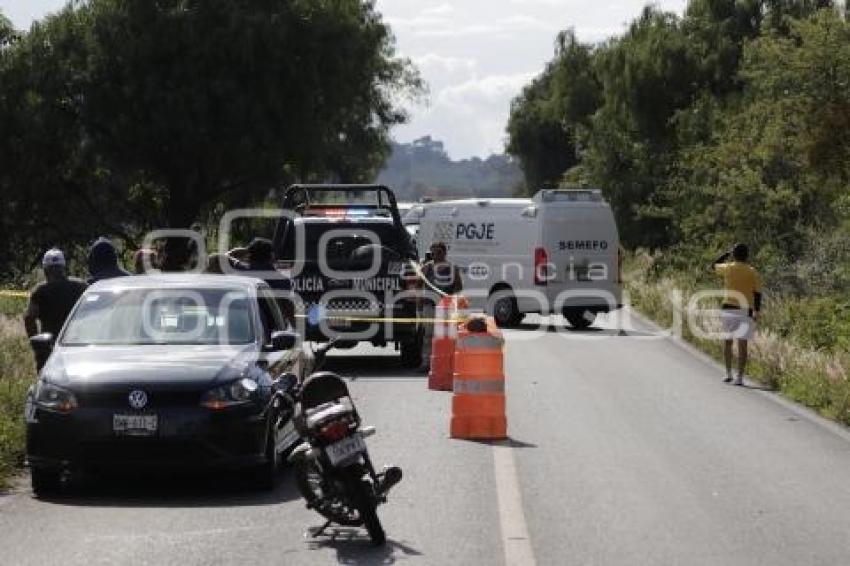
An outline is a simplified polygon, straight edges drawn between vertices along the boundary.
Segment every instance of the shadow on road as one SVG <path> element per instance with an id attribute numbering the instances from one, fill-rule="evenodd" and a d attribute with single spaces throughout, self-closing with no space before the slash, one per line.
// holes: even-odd
<path id="1" fill-rule="evenodd" d="M 645 337 L 655 336 L 656 334 L 644 331 L 632 329 L 626 329 L 625 334 L 621 334 L 621 329 L 614 329 L 591 327 L 584 329 L 576 329 L 567 325 L 561 325 L 548 323 L 544 324 L 528 323 L 522 323 L 508 330 L 531 332 L 534 331 L 541 331 L 549 333 L 594 337 L 618 337 L 622 336 Z"/>
<path id="2" fill-rule="evenodd" d="M 507 439 L 501 440 L 471 439 L 456 439 L 466 442 L 470 442 L 479 444 L 504 446 L 511 448 L 538 448 L 536 444 L 525 442 L 508 437 Z"/>
<path id="3" fill-rule="evenodd" d="M 739 387 L 751 390 L 767 392 L 775 392 L 776 390 L 768 386 L 755 384 L 745 384 Z"/>
<path id="4" fill-rule="evenodd" d="M 54 504 L 70 506 L 93 507 L 192 508 L 272 505 L 300 499 L 291 468 L 286 467 L 281 471 L 278 484 L 274 490 L 264 491 L 257 488 L 245 472 L 221 473 L 197 475 L 182 474 L 170 476 L 163 474 L 152 476 L 133 474 L 86 475 L 73 477 L 60 496 L 49 501 Z"/>
<path id="5" fill-rule="evenodd" d="M 422 556 L 421 552 L 401 542 L 388 538 L 385 545 L 381 547 L 374 547 L 364 529 L 338 527 L 340 528 L 329 528 L 323 536 L 307 540 L 310 550 L 327 549 L 333 549 L 337 552 L 336 560 L 338 564 L 380 565 L 393 564 L 398 560 L 402 560 L 411 556 Z"/>
<path id="6" fill-rule="evenodd" d="M 412 369 L 404 368 L 397 356 L 369 355 L 363 355 L 353 354 L 349 356 L 338 354 L 328 357 L 322 369 L 335 372 L 349 379 L 356 380 L 362 378 L 383 378 L 421 380 L 428 378 L 426 374 Z"/>

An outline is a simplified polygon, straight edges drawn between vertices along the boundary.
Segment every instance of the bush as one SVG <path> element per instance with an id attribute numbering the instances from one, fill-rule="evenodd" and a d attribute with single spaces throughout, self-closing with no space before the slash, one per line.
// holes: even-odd
<path id="1" fill-rule="evenodd" d="M 13 296 L 0 294 L 0 316 L 13 317 L 18 317 L 23 313 L 26 308 L 28 298 L 23 296 Z"/>
<path id="2" fill-rule="evenodd" d="M 23 463 L 25 444 L 25 433 L 23 415 L 25 398 L 27 390 L 34 380 L 35 372 L 34 361 L 20 319 L 0 315 L 0 487 L 8 485 L 9 479 Z"/>

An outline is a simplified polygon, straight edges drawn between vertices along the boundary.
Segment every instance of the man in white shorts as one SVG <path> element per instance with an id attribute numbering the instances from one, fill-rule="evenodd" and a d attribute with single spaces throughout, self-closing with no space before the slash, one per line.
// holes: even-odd
<path id="1" fill-rule="evenodd" d="M 738 373 L 734 380 L 734 385 L 743 385 L 748 353 L 748 341 L 753 339 L 762 300 L 762 283 L 759 274 L 748 262 L 749 251 L 746 245 L 739 243 L 729 252 L 723 253 L 712 265 L 712 269 L 724 279 L 725 296 L 721 308 L 721 319 L 724 338 L 724 356 L 726 368 L 726 383 L 733 382 L 732 368 L 733 342 L 738 341 Z"/>

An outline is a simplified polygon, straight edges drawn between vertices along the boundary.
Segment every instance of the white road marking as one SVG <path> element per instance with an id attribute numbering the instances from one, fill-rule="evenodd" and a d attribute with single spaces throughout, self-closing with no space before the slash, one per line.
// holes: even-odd
<path id="1" fill-rule="evenodd" d="M 498 506 L 504 556 L 507 566 L 535 566 L 536 562 L 533 553 L 523 510 L 518 478 L 513 451 L 510 446 L 502 444 L 494 444 L 492 448 L 494 461 L 494 469 L 497 492 Z"/>

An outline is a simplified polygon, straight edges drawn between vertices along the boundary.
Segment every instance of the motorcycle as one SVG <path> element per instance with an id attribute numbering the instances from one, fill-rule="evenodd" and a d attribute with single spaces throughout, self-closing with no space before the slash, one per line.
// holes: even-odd
<path id="1" fill-rule="evenodd" d="M 374 545 L 379 546 L 385 544 L 385 534 L 377 513 L 377 505 L 385 503 L 388 491 L 402 479 L 402 469 L 389 465 L 380 472 L 375 471 L 364 440 L 377 432 L 374 427 L 361 426 L 361 419 L 344 380 L 333 372 L 319 371 L 306 379 L 300 389 L 293 422 L 303 441 L 289 456 L 288 461 L 293 464 L 297 486 L 309 509 L 314 509 L 326 519 L 326 523 L 314 533 L 312 537 L 318 537 L 334 523 L 344 526 L 365 527 Z"/>

